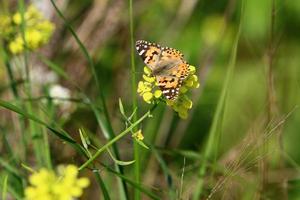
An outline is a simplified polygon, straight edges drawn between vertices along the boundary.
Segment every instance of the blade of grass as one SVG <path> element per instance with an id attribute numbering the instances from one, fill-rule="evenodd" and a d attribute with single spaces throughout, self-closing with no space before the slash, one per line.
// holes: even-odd
<path id="1" fill-rule="evenodd" d="M 5 200 L 7 195 L 7 187 L 8 179 L 8 175 L 5 175 L 3 182 L 2 189 L 2 195 L 1 195 L 3 200 Z"/>
<path id="2" fill-rule="evenodd" d="M 27 23 L 25 17 L 25 1 L 23 0 L 18 0 L 18 10 L 20 14 L 21 18 L 21 25 L 20 23 L 21 29 L 21 37 L 23 41 L 23 43 L 25 47 L 23 53 L 24 62 L 25 70 L 25 92 L 28 98 L 31 98 L 32 92 L 31 86 L 31 82 L 29 70 L 29 51 L 26 38 L 26 29 Z M 38 164 L 41 168 L 47 165 L 45 160 L 43 159 L 47 157 L 47 156 L 43 150 L 44 142 L 44 141 L 38 126 L 33 122 L 35 121 L 29 121 L 29 132 L 30 132 L 33 143 L 35 156 Z M 26 108 L 28 112 L 33 113 L 33 107 L 32 102 L 29 101 L 26 105 L 25 103 Z"/>
<path id="3" fill-rule="evenodd" d="M 18 192 L 20 191 L 16 191 L 16 187 L 14 184 L 14 187 L 10 186 L 12 184 L 7 183 L 7 190 L 9 194 L 13 197 L 15 198 L 13 199 L 23 199 L 22 197 L 23 195 Z M 4 178 L 0 177 L 0 188 L 3 189 L 4 187 L 2 179 Z M 10 177 L 9 182 L 11 182 L 11 178 Z M 5 200 L 4 198 L 3 200 Z"/>
<path id="4" fill-rule="evenodd" d="M 100 87 L 100 83 L 98 77 L 96 73 L 96 69 L 93 61 L 87 50 L 83 44 L 80 40 L 72 27 L 68 22 L 53 0 L 50 0 L 53 6 L 57 13 L 63 21 L 66 26 L 76 41 L 84 55 L 89 63 L 89 67 L 91 68 L 91 71 L 95 81 L 96 85 L 97 88 L 100 93 L 100 101 L 102 105 L 103 113 L 100 113 L 92 103 L 92 109 L 96 117 L 102 131 L 105 137 L 109 140 L 111 140 L 115 135 L 111 125 L 105 100 L 103 92 L 101 88 Z M 120 195 L 121 199 L 128 199 L 128 193 L 127 188 L 125 182 L 121 181 L 120 183 L 119 181 L 120 189 Z M 112 148 L 116 158 L 120 160 L 119 152 L 116 144 L 113 144 Z M 118 165 L 115 165 L 117 171 L 118 171 L 123 174 L 124 172 L 122 167 Z"/>
<path id="5" fill-rule="evenodd" d="M 0 48 L 1 54 L 2 59 L 3 57 L 4 64 L 6 67 L 7 72 L 10 84 L 9 84 L 14 98 L 18 103 L 18 105 L 22 106 L 22 103 L 21 103 L 19 94 L 17 88 L 18 81 L 15 78 L 13 72 L 12 67 L 9 61 L 9 56 L 5 48 Z M 27 142 L 25 136 L 25 134 L 20 133 L 21 143 L 23 144 L 20 144 L 20 148 L 22 148 L 23 155 L 20 156 L 25 160 L 26 160 L 26 155 L 27 149 L 26 151 Z M 20 130 L 25 130 L 25 123 L 24 119 L 20 116 L 18 118 L 19 125 Z M 2 42 L 1 45 L 3 46 Z"/>
<path id="6" fill-rule="evenodd" d="M 167 165 L 160 154 L 158 152 L 153 146 L 151 146 L 151 150 L 152 150 L 157 160 L 160 165 L 165 177 L 167 184 L 169 188 L 168 191 L 169 195 L 169 199 L 176 199 L 176 194 L 171 174 L 167 166 Z"/>
<path id="7" fill-rule="evenodd" d="M 9 142 L 7 138 L 7 131 L 5 129 L 1 129 L 2 135 L 3 133 L 2 142 L 2 147 L 6 152 L 6 156 L 12 159 L 12 163 L 15 165 L 20 162 L 19 157 L 15 154 L 17 154 L 13 149 L 13 147 Z"/>
<path id="8" fill-rule="evenodd" d="M 14 166 L 13 166 L 8 162 L 7 161 L 7 160 L 0 157 L 0 165 L 4 168 L 9 172 L 12 174 L 16 175 L 17 177 L 21 177 L 21 175 L 18 169 Z"/>
<path id="9" fill-rule="evenodd" d="M 131 52 L 130 50 L 131 58 L 131 85 L 132 93 L 131 91 L 132 99 L 132 110 L 134 114 L 133 113 L 132 123 L 136 122 L 137 118 L 137 114 L 133 111 L 137 108 L 137 95 L 136 76 L 136 72 L 134 56 L 134 46 L 133 29 L 134 31 L 133 22 L 133 4 L 132 0 L 129 0 L 129 12 L 130 32 L 130 42 Z M 134 139 L 134 161 L 135 159 L 134 167 L 135 181 L 140 184 L 140 178 L 141 180 L 140 174 L 141 168 L 140 163 L 141 165 L 140 156 L 140 145 Z M 134 191 L 134 199 L 136 200 L 140 200 L 141 198 L 140 191 L 136 189 Z M 133 128 L 133 132 L 137 132 L 137 128 Z"/>
<path id="10" fill-rule="evenodd" d="M 103 196 L 105 200 L 109 200 L 111 199 L 109 195 L 108 191 L 104 182 L 101 176 L 100 177 L 100 173 L 97 171 L 98 172 L 94 172 L 96 179 L 96 180 L 100 186 Z"/>
<path id="11" fill-rule="evenodd" d="M 109 167 L 103 164 L 101 165 L 103 166 L 110 172 L 114 174 L 122 179 L 131 185 L 135 188 L 142 192 L 152 199 L 156 200 L 160 200 L 161 198 L 154 194 L 150 191 L 149 191 L 142 186 L 141 185 L 140 183 L 136 183 L 136 182 L 131 180 L 125 176 L 121 174 Z"/>
<path id="12" fill-rule="evenodd" d="M 224 83 L 220 97 L 217 106 L 215 114 L 213 118 L 213 121 L 209 132 L 208 141 L 206 147 L 204 151 L 204 157 L 203 162 L 200 167 L 199 170 L 198 174 L 199 178 L 196 185 L 196 189 L 194 194 L 193 196 L 193 200 L 196 200 L 201 199 L 202 191 L 203 190 L 204 178 L 207 168 L 207 163 L 214 153 L 216 146 L 216 141 L 219 136 L 222 124 L 222 120 L 224 115 L 224 110 L 226 102 L 227 95 L 230 84 L 231 79 L 232 79 L 235 67 L 236 58 L 242 23 L 242 17 L 243 13 L 244 1 L 242 1 L 241 6 L 241 16 L 237 34 L 234 42 L 231 54 L 231 56 L 226 74 Z"/>
<path id="13" fill-rule="evenodd" d="M 19 98 L 18 90 L 17 89 L 16 84 L 17 82 L 14 77 L 12 70 L 11 63 L 10 65 L 8 55 L 4 48 L 2 48 L 0 49 L 1 53 L 1 57 L 3 58 L 4 63 L 6 67 L 7 73 L 9 78 L 11 89 L 13 94 L 16 99 Z M 4 46 L 2 43 L 1 46 Z"/>

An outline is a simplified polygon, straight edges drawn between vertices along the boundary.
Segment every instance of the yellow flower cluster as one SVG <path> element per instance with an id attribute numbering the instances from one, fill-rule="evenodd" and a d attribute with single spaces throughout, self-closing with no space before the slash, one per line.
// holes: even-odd
<path id="1" fill-rule="evenodd" d="M 189 66 L 189 68 L 190 72 L 188 77 L 183 81 L 183 84 L 180 89 L 178 98 L 175 100 L 166 100 L 166 99 L 162 97 L 162 92 L 161 90 L 157 88 L 157 84 L 155 79 L 156 78 L 152 76 L 151 71 L 148 67 L 144 66 L 144 71 L 143 78 L 144 80 L 139 82 L 137 91 L 144 101 L 150 104 L 155 103 L 160 100 L 165 100 L 168 106 L 172 107 L 172 109 L 178 113 L 179 117 L 186 119 L 188 115 L 188 110 L 192 108 L 192 102 L 188 97 L 186 93 L 192 88 L 198 88 L 200 85 L 198 81 L 198 77 L 195 75 L 196 69 L 194 66 Z"/>
<path id="2" fill-rule="evenodd" d="M 25 189 L 25 199 L 28 200 L 71 200 L 82 195 L 84 187 L 85 189 L 89 184 L 89 179 L 85 178 L 77 178 L 78 170 L 76 166 L 72 165 L 68 165 L 66 166 L 60 166 L 58 169 L 58 176 L 55 172 L 46 169 L 42 169 L 35 173 L 30 176 L 29 181 L 31 185 Z"/>
<path id="3" fill-rule="evenodd" d="M 22 16 L 20 12 L 17 12 L 11 16 L 7 15 L 0 15 L 0 36 L 8 45 L 9 51 L 13 54 L 18 54 L 23 52 L 25 47 L 31 50 L 35 50 L 48 42 L 54 30 L 54 24 L 47 20 L 43 17 L 41 12 L 34 6 L 30 5 L 24 14 L 24 36 L 22 33 Z M 25 44 L 23 43 L 25 38 Z"/>
<path id="4" fill-rule="evenodd" d="M 159 99 L 162 95 L 162 91 L 156 88 L 155 87 L 155 76 L 154 78 L 151 74 L 151 70 L 147 67 L 145 65 L 144 70 L 144 72 L 143 77 L 144 81 L 140 81 L 138 84 L 138 87 L 137 92 L 143 97 L 144 101 L 150 104 L 151 102 L 152 104 L 154 100 L 155 102 L 155 99 Z"/>

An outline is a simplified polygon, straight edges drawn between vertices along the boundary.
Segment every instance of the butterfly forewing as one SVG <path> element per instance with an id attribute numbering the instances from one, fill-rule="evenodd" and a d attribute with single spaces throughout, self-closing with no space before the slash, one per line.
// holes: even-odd
<path id="1" fill-rule="evenodd" d="M 152 43 L 142 40 L 140 40 L 136 42 L 136 49 L 138 53 L 141 57 L 146 65 L 152 70 L 154 70 L 156 66 L 158 61 L 161 54 L 161 50 L 160 46 L 154 43 Z"/>

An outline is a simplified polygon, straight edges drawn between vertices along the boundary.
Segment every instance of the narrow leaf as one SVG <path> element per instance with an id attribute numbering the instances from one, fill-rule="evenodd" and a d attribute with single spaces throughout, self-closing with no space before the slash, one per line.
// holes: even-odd
<path id="1" fill-rule="evenodd" d="M 135 188 L 142 192 L 146 195 L 152 199 L 156 200 L 160 200 L 161 198 L 144 187 L 143 188 L 142 184 L 137 183 L 133 181 L 125 176 L 121 174 L 109 167 L 103 164 L 101 165 L 103 166 L 110 172 L 114 174 L 123 180 L 131 185 Z"/>
<path id="2" fill-rule="evenodd" d="M 148 150 L 149 150 L 149 148 L 143 141 L 135 139 L 136 142 L 141 146 Z"/>
<path id="3" fill-rule="evenodd" d="M 29 166 L 23 163 L 21 163 L 21 166 L 28 171 L 32 173 L 33 173 L 36 171 L 33 169 Z"/>
<path id="4" fill-rule="evenodd" d="M 6 197 L 7 191 L 8 179 L 8 175 L 5 175 L 3 182 L 2 189 L 2 198 L 3 200 L 8 199 Z"/>
<path id="5" fill-rule="evenodd" d="M 116 164 L 124 166 L 132 164 L 136 161 L 135 160 L 129 161 L 122 161 L 118 160 L 115 158 L 114 157 L 108 147 L 107 150 L 110 156 Z"/>
<path id="6" fill-rule="evenodd" d="M 119 105 L 120 113 L 125 117 L 126 116 L 125 113 L 124 109 L 121 98 L 119 98 Z"/>
<path id="7" fill-rule="evenodd" d="M 80 134 L 81 141 L 85 149 L 88 149 L 88 145 L 84 135 L 83 136 L 83 132 L 80 128 L 79 130 L 79 134 Z"/>

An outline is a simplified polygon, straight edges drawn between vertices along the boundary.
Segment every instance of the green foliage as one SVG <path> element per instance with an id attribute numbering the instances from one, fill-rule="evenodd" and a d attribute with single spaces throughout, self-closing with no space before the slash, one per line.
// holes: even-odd
<path id="1" fill-rule="evenodd" d="M 300 5 L 297 1 L 259 0 L 229 1 L 202 1 L 192 0 L 140 1 L 104 0 L 74 1 L 63 4 L 59 1 L 51 0 L 48 5 L 43 2 L 19 0 L 15 2 L 4 0 L 0 4 L 0 79 L 1 110 L 0 129 L 0 199 L 23 199 L 33 185 L 36 189 L 29 192 L 32 197 L 39 191 L 38 187 L 51 182 L 34 182 L 30 176 L 42 169 L 53 174 L 59 164 L 71 164 L 77 166 L 81 176 L 88 177 L 91 185 L 83 191 L 70 184 L 76 197 L 87 199 L 99 198 L 128 200 L 153 199 L 300 199 L 298 178 L 300 157 L 298 146 L 300 123 L 300 93 L 299 44 Z M 143 39 L 180 50 L 188 64 L 196 67 L 181 87 L 179 101 L 168 101 L 157 86 L 155 77 L 140 59 L 135 50 L 134 42 Z M 75 167 L 72 172 L 77 175 Z"/>

